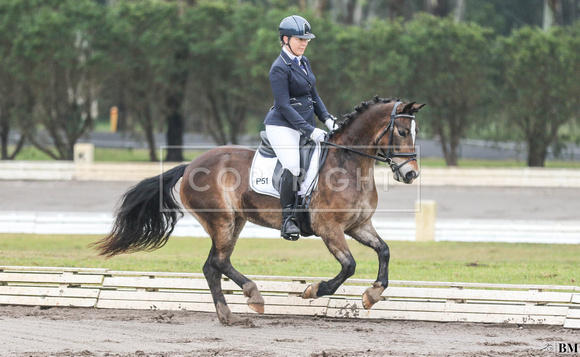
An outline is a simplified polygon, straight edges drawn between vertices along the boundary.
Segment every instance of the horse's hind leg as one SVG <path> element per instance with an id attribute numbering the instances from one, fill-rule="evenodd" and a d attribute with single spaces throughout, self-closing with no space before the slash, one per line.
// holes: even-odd
<path id="1" fill-rule="evenodd" d="M 223 293 L 221 285 L 221 276 L 224 274 L 242 288 L 245 296 L 248 297 L 248 306 L 253 310 L 259 313 L 264 313 L 264 301 L 255 283 L 236 270 L 232 265 L 230 259 L 239 235 L 245 223 L 244 219 L 240 218 L 225 222 L 224 220 L 214 219 L 211 224 L 206 220 L 208 231 L 212 237 L 212 246 L 207 260 L 203 267 L 203 271 L 211 291 L 218 317 L 223 324 L 230 325 L 243 322 L 240 318 L 232 314 L 228 306 Z"/>
<path id="2" fill-rule="evenodd" d="M 388 285 L 389 278 L 388 273 L 388 269 L 390 257 L 390 251 L 388 246 L 378 234 L 370 222 L 368 224 L 355 230 L 346 232 L 356 240 L 364 245 L 374 249 L 377 253 L 379 262 L 379 267 L 377 279 L 371 287 L 367 288 L 362 297 L 363 307 L 366 309 L 370 309 L 374 304 L 380 300 L 382 294 Z"/>

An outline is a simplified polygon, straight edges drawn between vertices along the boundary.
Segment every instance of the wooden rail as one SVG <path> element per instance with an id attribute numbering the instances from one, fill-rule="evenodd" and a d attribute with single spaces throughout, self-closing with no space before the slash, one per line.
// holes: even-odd
<path id="1" fill-rule="evenodd" d="M 303 299 L 299 296 L 310 283 L 320 281 L 324 278 L 250 276 L 257 284 L 264 297 L 267 314 L 324 316 L 342 318 L 358 318 L 456 322 L 557 325 L 580 330 L 580 287 L 574 286 L 522 285 L 397 281 L 392 281 L 382 298 L 370 311 L 361 307 L 361 296 L 365 289 L 372 284 L 371 280 L 356 279 L 348 280 L 333 296 L 316 299 Z M 203 274 L 115 271 L 104 269 L 22 267 L 0 266 L 0 304 L 15 305 L 86 307 L 120 309 L 183 310 L 213 312 L 214 306 Z M 251 313 L 241 289 L 228 279 L 223 279 L 222 286 L 232 312 Z"/>

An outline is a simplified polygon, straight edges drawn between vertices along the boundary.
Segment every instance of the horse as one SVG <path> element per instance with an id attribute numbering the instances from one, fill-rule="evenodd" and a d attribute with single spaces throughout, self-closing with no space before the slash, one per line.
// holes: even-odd
<path id="1" fill-rule="evenodd" d="M 263 226 L 280 230 L 281 226 L 281 210 L 278 198 L 253 192 L 249 183 L 249 169 L 256 151 L 242 146 L 227 145 L 206 151 L 188 164 L 182 164 L 155 177 L 145 179 L 127 191 L 120 199 L 111 231 L 108 235 L 92 245 L 105 257 L 140 251 L 149 251 L 160 248 L 167 242 L 183 209 L 172 192 L 181 178 L 179 193 L 181 203 L 200 223 L 213 241 L 209 255 L 202 269 L 210 290 L 219 320 L 223 325 L 232 325 L 246 321 L 230 311 L 221 287 L 222 274 L 232 280 L 242 289 L 250 309 L 258 313 L 264 313 L 264 300 L 256 284 L 234 268 L 230 260 L 240 233 L 247 221 Z M 355 271 L 356 263 L 349 249 L 345 234 L 376 251 L 379 261 L 377 280 L 363 292 L 362 301 L 364 309 L 369 309 L 379 300 L 389 281 L 388 272 L 390 253 L 387 243 L 377 234 L 371 220 L 377 206 L 378 197 L 374 179 L 375 159 L 390 164 L 395 180 L 409 184 L 417 178 L 419 173 L 415 150 L 415 138 L 418 131 L 413 115 L 425 104 L 405 103 L 395 99 L 383 99 L 375 96 L 373 100 L 363 102 L 339 124 L 339 128 L 330 133 L 325 143 L 329 147 L 325 162 L 320 166 L 318 185 L 312 193 L 308 209 L 312 231 L 323 240 L 326 246 L 341 266 L 340 272 L 332 279 L 311 284 L 303 291 L 302 298 L 311 299 L 333 294 Z"/>

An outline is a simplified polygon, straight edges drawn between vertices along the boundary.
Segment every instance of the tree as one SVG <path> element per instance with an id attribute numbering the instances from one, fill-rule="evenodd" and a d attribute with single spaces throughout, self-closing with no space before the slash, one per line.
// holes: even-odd
<path id="1" fill-rule="evenodd" d="M 260 18 L 261 8 L 232 2 L 203 2 L 188 11 L 184 17 L 186 22 L 185 29 L 189 36 L 190 66 L 190 91 L 188 98 L 196 109 L 194 113 L 202 122 L 204 129 L 218 145 L 230 143 L 235 144 L 239 143 L 239 136 L 244 133 L 249 111 L 255 107 L 256 97 L 255 92 L 264 89 L 256 87 L 254 81 L 256 73 L 254 69 L 256 65 L 252 58 L 252 52 L 249 48 L 258 36 L 259 22 L 248 19 Z M 267 69 L 264 70 L 261 74 L 267 74 Z"/>
<path id="2" fill-rule="evenodd" d="M 18 40 L 18 34 L 14 34 L 14 29 L 18 27 L 18 23 L 25 16 L 26 10 L 22 4 L 8 0 L 4 0 L 0 2 L 0 56 L 3 60 L 0 69 L 0 159 L 4 160 L 13 159 L 19 152 L 25 141 L 25 136 L 23 130 L 20 130 L 20 136 L 16 147 L 10 154 L 8 145 L 10 135 L 15 129 L 22 128 L 17 119 L 18 115 L 21 111 L 22 105 L 26 103 L 23 92 L 22 79 L 23 74 L 18 60 L 14 55 L 14 48 L 15 44 Z"/>
<path id="3" fill-rule="evenodd" d="M 501 108 L 504 114 L 521 134 L 527 145 L 528 154 L 527 165 L 533 167 L 544 166 L 549 146 L 560 142 L 560 128 L 578 115 L 579 99 L 579 73 L 577 65 L 580 59 L 578 53 L 578 39 L 566 29 L 555 27 L 545 33 L 538 28 L 525 27 L 516 31 L 510 36 L 501 40 L 496 53 L 502 72 L 501 83 L 503 104 Z"/>
<path id="4" fill-rule="evenodd" d="M 9 43 L 4 57 L 3 76 L 2 112 L 3 136 L 7 131 L 7 120 L 18 121 L 21 132 L 29 141 L 39 149 L 55 159 L 72 159 L 74 143 L 91 129 L 95 113 L 95 104 L 102 78 L 101 66 L 103 62 L 101 42 L 107 36 L 103 34 L 101 19 L 103 15 L 102 7 L 89 0 L 73 1 L 40 0 L 33 3 L 27 2 L 13 2 L 4 15 L 15 16 L 6 23 L 13 27 L 5 34 L 12 34 L 10 38 L 4 37 L 4 44 Z M 19 19 L 15 23 L 10 20 Z"/>
<path id="5" fill-rule="evenodd" d="M 185 48 L 179 4 L 160 0 L 128 0 L 114 3 L 109 13 L 112 30 L 112 42 L 111 55 L 116 64 L 114 68 L 116 81 L 122 97 L 117 100 L 123 103 L 130 122 L 136 124 L 142 132 L 148 145 L 150 161 L 158 161 L 154 134 L 162 130 L 165 116 L 179 122 L 181 96 L 184 84 L 179 82 L 187 55 L 182 52 Z M 179 126 L 169 126 L 179 132 Z"/>
<path id="6" fill-rule="evenodd" d="M 484 101 L 485 94 L 490 88 L 489 74 L 490 70 L 489 57 L 490 43 L 488 37 L 490 32 L 472 23 L 455 23 L 452 18 L 440 18 L 424 14 L 407 24 L 404 41 L 400 46 L 408 56 L 410 77 L 403 92 L 415 100 L 427 103 L 429 109 L 421 116 L 427 120 L 422 123 L 427 124 L 430 130 L 436 134 L 440 141 L 447 165 L 454 166 L 458 165 L 458 146 L 461 139 L 476 119 L 474 112 Z"/>

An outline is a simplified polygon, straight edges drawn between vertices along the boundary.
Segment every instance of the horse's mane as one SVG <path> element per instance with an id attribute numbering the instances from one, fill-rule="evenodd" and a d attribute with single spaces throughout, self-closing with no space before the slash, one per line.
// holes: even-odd
<path id="1" fill-rule="evenodd" d="M 339 129 L 335 130 L 336 133 L 342 132 L 345 128 L 349 126 L 357 118 L 369 109 L 379 104 L 388 103 L 395 101 L 399 101 L 399 99 L 393 98 L 388 99 L 382 98 L 381 99 L 377 94 L 373 99 L 369 101 L 363 102 L 359 105 L 355 107 L 353 112 L 342 115 L 345 119 L 341 122 L 338 122 Z"/>

